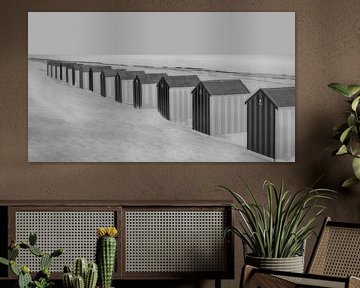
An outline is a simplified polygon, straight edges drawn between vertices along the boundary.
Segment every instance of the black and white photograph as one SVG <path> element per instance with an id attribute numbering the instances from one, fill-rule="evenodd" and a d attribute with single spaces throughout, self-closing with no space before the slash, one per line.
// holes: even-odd
<path id="1" fill-rule="evenodd" d="M 28 12 L 28 162 L 295 162 L 295 12 Z"/>

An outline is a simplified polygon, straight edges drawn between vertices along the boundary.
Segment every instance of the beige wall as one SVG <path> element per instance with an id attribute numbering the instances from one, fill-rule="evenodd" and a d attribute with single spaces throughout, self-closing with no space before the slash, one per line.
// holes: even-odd
<path id="1" fill-rule="evenodd" d="M 228 196 L 206 189 L 207 185 L 215 183 L 238 187 L 237 175 L 242 175 L 257 192 L 257 196 L 265 199 L 261 187 L 264 179 L 270 179 L 278 184 L 283 178 L 288 188 L 294 190 L 310 183 L 320 175 L 326 173 L 320 184 L 337 189 L 342 181 L 351 174 L 351 167 L 346 157 L 334 158 L 324 149 L 331 144 L 331 127 L 342 118 L 342 112 L 346 106 L 342 98 L 337 96 L 326 87 L 327 83 L 335 81 L 351 83 L 360 82 L 360 23 L 357 19 L 360 14 L 359 0 L 233 0 L 209 1 L 201 0 L 181 0 L 177 1 L 151 0 L 125 1 L 102 0 L 82 1 L 78 0 L 68 1 L 18 0 L 20 1 L 2 1 L 0 7 L 0 42 L 7 42 L 1 47 L 0 108 L 0 200 L 47 199 L 85 200 L 92 199 L 127 199 L 197 200 L 220 199 Z M 296 17 L 296 164 L 253 164 L 249 163 L 229 164 L 210 164 L 202 163 L 176 164 L 166 163 L 144 164 L 125 163 L 69 164 L 57 163 L 51 164 L 27 163 L 27 11 L 296 11 Z M 360 185 L 348 191 L 339 190 L 338 200 L 333 202 L 329 215 L 338 220 L 360 222 Z M 236 281 L 228 281 L 225 287 L 238 287 L 239 272 Z M 236 252 L 238 259 L 236 269 L 240 269 L 240 253 Z"/>

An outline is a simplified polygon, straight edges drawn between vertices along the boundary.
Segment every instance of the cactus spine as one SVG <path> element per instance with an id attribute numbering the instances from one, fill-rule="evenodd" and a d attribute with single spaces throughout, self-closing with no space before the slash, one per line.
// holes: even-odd
<path id="1" fill-rule="evenodd" d="M 100 288 L 110 288 L 111 286 L 112 276 L 114 269 L 116 254 L 116 238 L 117 232 L 116 228 L 112 227 L 108 227 L 106 228 L 98 228 L 97 233 L 99 237 L 97 240 L 96 255 L 96 259 L 99 271 L 99 283 Z"/>

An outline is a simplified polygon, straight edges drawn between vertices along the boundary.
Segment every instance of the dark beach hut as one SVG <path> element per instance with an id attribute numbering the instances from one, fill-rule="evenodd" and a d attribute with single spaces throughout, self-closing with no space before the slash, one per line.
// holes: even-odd
<path id="1" fill-rule="evenodd" d="M 136 108 L 157 108 L 157 85 L 162 77 L 168 75 L 165 73 L 152 73 L 150 74 L 144 74 L 136 75 L 133 84 L 134 89 L 133 94 L 133 106 Z"/>
<path id="2" fill-rule="evenodd" d="M 115 89 L 119 89 L 120 85 L 116 85 L 116 81 L 115 80 L 119 72 L 127 71 L 124 69 L 111 69 L 102 71 L 100 76 L 101 78 L 100 84 L 101 82 L 101 95 L 109 99 L 115 100 L 116 96 L 116 94 L 117 94 L 121 93 Z"/>
<path id="3" fill-rule="evenodd" d="M 192 91 L 195 87 L 200 81 L 196 75 L 184 75 L 182 76 L 165 76 L 161 78 L 158 84 L 158 110 L 164 118 L 173 121 L 178 122 L 182 122 L 187 121 L 192 119 Z"/>
<path id="4" fill-rule="evenodd" d="M 247 149 L 255 152 L 275 159 L 287 161 L 293 161 L 295 156 L 295 87 L 282 87 L 280 88 L 264 88 L 260 89 L 246 101 L 247 107 Z"/>
<path id="5" fill-rule="evenodd" d="M 119 86 L 117 90 L 121 93 L 117 95 L 116 96 L 116 101 L 123 102 L 121 103 L 133 105 L 133 82 L 136 76 L 139 75 L 145 75 L 144 71 L 119 71 L 117 75 L 115 79 L 115 80 Z"/>
<path id="6" fill-rule="evenodd" d="M 193 129 L 206 134 L 211 135 L 246 132 L 246 106 L 245 102 L 250 96 L 249 91 L 241 80 L 212 80 L 208 81 L 202 81 L 196 86 L 192 92 L 192 107 L 193 111 L 192 124 Z"/>
<path id="7" fill-rule="evenodd" d="M 47 76 L 49 76 L 50 78 L 51 74 L 51 60 L 48 60 L 47 63 Z"/>
<path id="8" fill-rule="evenodd" d="M 93 91 L 93 92 L 101 95 L 101 73 L 106 70 L 110 70 L 111 68 L 111 66 L 91 66 L 89 70 L 89 90 Z"/>
<path id="9" fill-rule="evenodd" d="M 67 65 L 70 64 L 66 62 L 62 62 L 61 69 L 61 80 L 65 82 L 69 81 L 68 80 L 67 71 Z"/>
<path id="10" fill-rule="evenodd" d="M 59 60 L 56 64 L 56 79 L 61 80 L 62 80 L 62 62 L 60 61 Z"/>

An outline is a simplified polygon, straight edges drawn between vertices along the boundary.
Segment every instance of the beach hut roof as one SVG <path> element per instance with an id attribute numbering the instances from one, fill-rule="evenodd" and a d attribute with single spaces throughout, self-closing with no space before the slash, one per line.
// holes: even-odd
<path id="1" fill-rule="evenodd" d="M 295 87 L 281 87 L 277 88 L 263 88 L 259 89 L 256 93 L 245 102 L 246 103 L 252 98 L 261 90 L 270 100 L 276 107 L 276 108 L 283 107 L 295 107 Z"/>
<path id="2" fill-rule="evenodd" d="M 148 74 L 140 74 L 136 76 L 140 79 L 140 80 L 142 84 L 154 84 L 159 82 L 162 77 L 167 76 L 167 74 L 165 73 L 152 73 Z"/>
<path id="3" fill-rule="evenodd" d="M 79 70 L 82 69 L 83 65 L 81 64 L 75 63 L 74 65 L 73 63 L 73 67 L 75 70 Z"/>
<path id="4" fill-rule="evenodd" d="M 105 77 L 112 77 L 116 76 L 119 72 L 127 71 L 124 69 L 108 69 L 110 70 L 105 70 L 104 73 Z"/>
<path id="5" fill-rule="evenodd" d="M 121 80 L 133 80 L 137 75 L 141 75 L 145 74 L 144 71 L 122 71 L 118 72 L 119 75 Z"/>
<path id="6" fill-rule="evenodd" d="M 169 86 L 170 87 L 191 87 L 195 86 L 200 82 L 199 78 L 195 75 L 183 75 L 179 76 L 164 76 L 164 78 Z"/>
<path id="7" fill-rule="evenodd" d="M 228 80 L 214 80 L 202 81 L 202 83 L 210 95 L 221 95 L 240 94 L 246 94 L 250 93 L 250 92 L 240 79 L 236 79 L 232 80 L 230 79 Z"/>
<path id="8" fill-rule="evenodd" d="M 111 69 L 111 66 L 90 66 L 89 69 L 91 68 L 93 72 L 100 72 Z"/>

